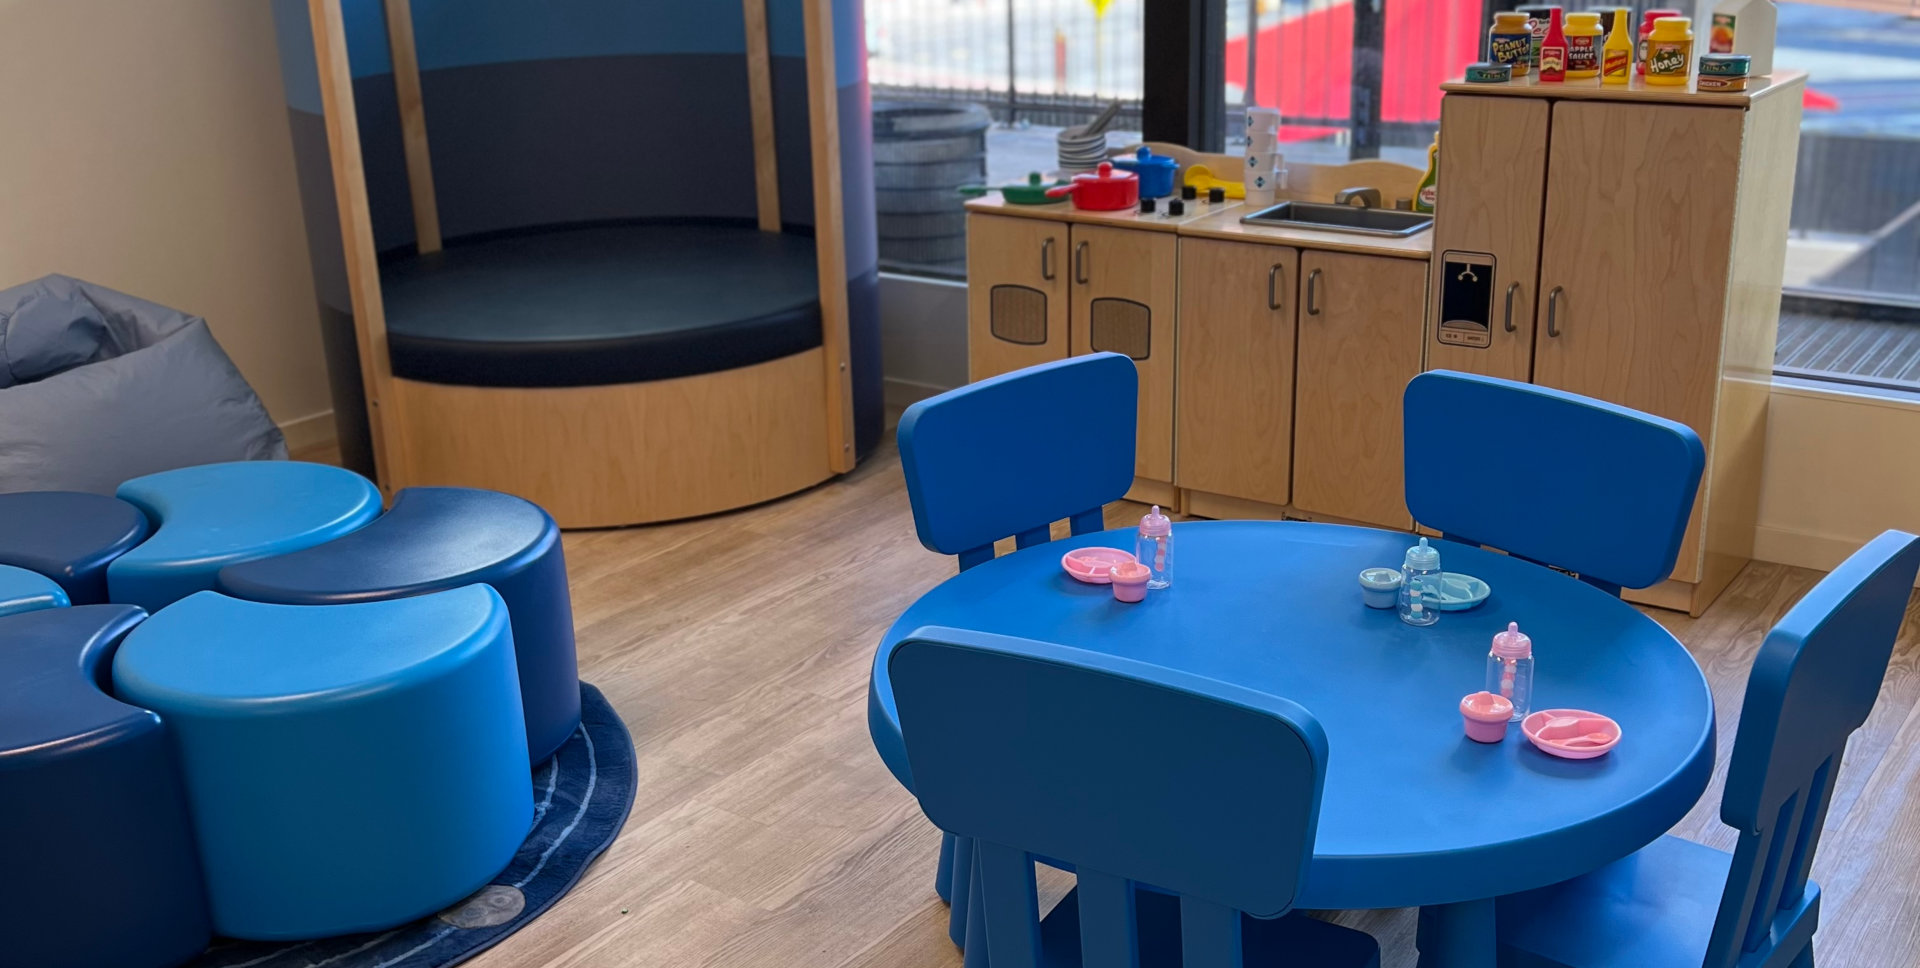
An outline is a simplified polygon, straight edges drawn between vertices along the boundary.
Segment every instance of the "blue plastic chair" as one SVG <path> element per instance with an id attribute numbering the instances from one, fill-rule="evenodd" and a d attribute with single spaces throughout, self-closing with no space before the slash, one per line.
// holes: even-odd
<path id="1" fill-rule="evenodd" d="M 127 502 L 99 494 L 65 491 L 37 491 L 0 494 L 0 563 L 38 572 L 59 584 L 73 605 L 102 604 L 108 602 L 107 569 L 111 562 L 143 541 L 149 534 L 148 522 L 140 510 Z"/>
<path id="2" fill-rule="evenodd" d="M 1890 530 L 1867 544 L 1822 581 L 1785 615 L 1764 641 L 1752 665 L 1722 801 L 1721 819 L 1740 833 L 1733 855 L 1669 835 L 1619 862 L 1576 880 L 1500 900 L 1498 912 L 1502 968 L 1661 968 L 1700 965 L 1706 968 L 1813 968 L 1812 939 L 1818 920 L 1821 890 L 1808 876 L 1849 736 L 1867 719 L 1877 697 L 1920 564 L 1920 538 Z"/>
<path id="3" fill-rule="evenodd" d="M 985 940 L 993 968 L 1134 965 L 1234 968 L 1257 961 L 1339 968 L 1378 965 L 1379 945 L 1365 934 L 1300 915 L 1288 916 L 1312 855 L 1327 753 L 1325 735 L 1310 713 L 1288 700 L 1134 661 L 1036 641 L 942 628 L 922 628 L 897 644 L 888 659 L 917 797 L 935 824 L 974 840 L 979 868 L 975 900 L 984 910 Z M 1035 860 L 1072 866 L 1079 885 L 1042 923 L 1036 917 Z"/>
<path id="4" fill-rule="evenodd" d="M 1073 536 L 1105 530 L 1103 505 L 1123 498 L 1134 479 L 1138 384 L 1134 362 L 1119 353 L 1098 353 L 1030 367 L 968 385 L 916 403 L 903 412 L 896 435 L 918 538 L 928 550 L 957 556 L 962 571 L 994 558 L 994 542 L 1013 536 L 1019 549 L 1049 542 L 1052 522 L 1065 519 Z M 964 944 L 971 846 L 943 833 L 936 883 L 937 894 L 952 904 L 950 934 L 955 944 Z M 870 705 L 870 718 L 890 732 L 884 713 Z"/>
<path id="5" fill-rule="evenodd" d="M 1502 379 L 1441 370 L 1416 375 L 1403 394 L 1405 498 L 1415 520 L 1458 542 L 1493 547 L 1525 559 L 1574 572 L 1589 583 L 1618 596 L 1621 587 L 1644 588 L 1666 580 L 1674 568 L 1705 462 L 1699 437 L 1683 424 L 1576 394 Z"/>
<path id="6" fill-rule="evenodd" d="M 1053 521 L 1068 519 L 1072 535 L 1104 530 L 1103 505 L 1123 497 L 1134 479 L 1137 376 L 1132 360 L 1118 353 L 1099 353 L 1031 367 L 982 381 L 916 403 L 904 412 L 896 434 L 918 538 L 931 551 L 958 556 L 962 570 L 992 559 L 995 541 L 1013 536 L 1019 549 L 1047 542 Z"/>
<path id="7" fill-rule="evenodd" d="M 227 566 L 218 575 L 219 589 L 238 598 L 282 604 L 315 605 L 391 600 L 485 582 L 499 593 L 509 611 L 531 762 L 542 763 L 566 741 L 580 725 L 581 703 L 571 606 L 560 533 L 550 516 L 537 505 L 501 492 L 466 488 L 420 487 L 400 490 L 389 511 L 361 529 L 307 549 Z"/>

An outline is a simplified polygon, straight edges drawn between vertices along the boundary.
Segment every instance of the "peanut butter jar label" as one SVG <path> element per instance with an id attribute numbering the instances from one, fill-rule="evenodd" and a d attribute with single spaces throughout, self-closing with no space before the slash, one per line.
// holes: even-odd
<path id="1" fill-rule="evenodd" d="M 1532 41 L 1532 32 L 1507 34 L 1492 34 L 1490 38 L 1489 59 L 1493 62 L 1514 65 L 1527 65 L 1531 53 Z"/>

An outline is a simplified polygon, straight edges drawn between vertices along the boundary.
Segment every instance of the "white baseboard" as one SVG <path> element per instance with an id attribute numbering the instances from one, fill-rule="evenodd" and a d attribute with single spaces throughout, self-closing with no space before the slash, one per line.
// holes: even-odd
<path id="1" fill-rule="evenodd" d="M 337 434 L 333 411 L 330 409 L 280 423 L 279 426 L 285 438 L 289 451 L 295 453 L 331 445 L 336 442 Z"/>

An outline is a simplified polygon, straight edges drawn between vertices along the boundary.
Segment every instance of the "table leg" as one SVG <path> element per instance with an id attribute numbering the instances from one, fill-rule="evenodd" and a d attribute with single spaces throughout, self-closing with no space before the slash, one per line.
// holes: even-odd
<path id="1" fill-rule="evenodd" d="M 1427 906 L 1420 909 L 1416 942 L 1419 953 L 1419 968 L 1495 968 L 1497 949 L 1494 898 L 1449 904 Z"/>

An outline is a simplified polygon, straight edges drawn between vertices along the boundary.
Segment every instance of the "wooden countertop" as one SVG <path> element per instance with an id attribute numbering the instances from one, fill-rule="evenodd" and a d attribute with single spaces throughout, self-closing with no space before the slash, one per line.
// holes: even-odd
<path id="1" fill-rule="evenodd" d="M 1432 230 L 1404 238 L 1364 235 L 1337 231 L 1243 225 L 1238 220 L 1249 211 L 1244 202 L 1232 199 L 1218 205 L 1200 201 L 1189 203 L 1188 213 L 1175 219 L 1164 214 L 1142 215 L 1134 209 L 1102 212 L 1077 209 L 1067 202 L 1043 205 L 1019 205 L 1006 203 L 999 195 L 992 195 L 965 203 L 969 213 L 1030 218 L 1086 224 L 1119 226 L 1198 237 L 1422 260 L 1429 259 L 1432 249 Z"/>
<path id="2" fill-rule="evenodd" d="M 1602 85 L 1597 78 L 1543 83 L 1533 74 L 1502 83 L 1469 83 L 1459 79 L 1443 83 L 1442 90 L 1448 93 L 1667 103 L 1747 108 L 1753 101 L 1777 91 L 1798 90 L 1808 77 L 1805 71 L 1781 69 L 1769 75 L 1751 77 L 1744 92 L 1701 92 L 1696 89 L 1697 74 L 1683 87 L 1648 86 L 1638 74 L 1624 86 Z"/>

